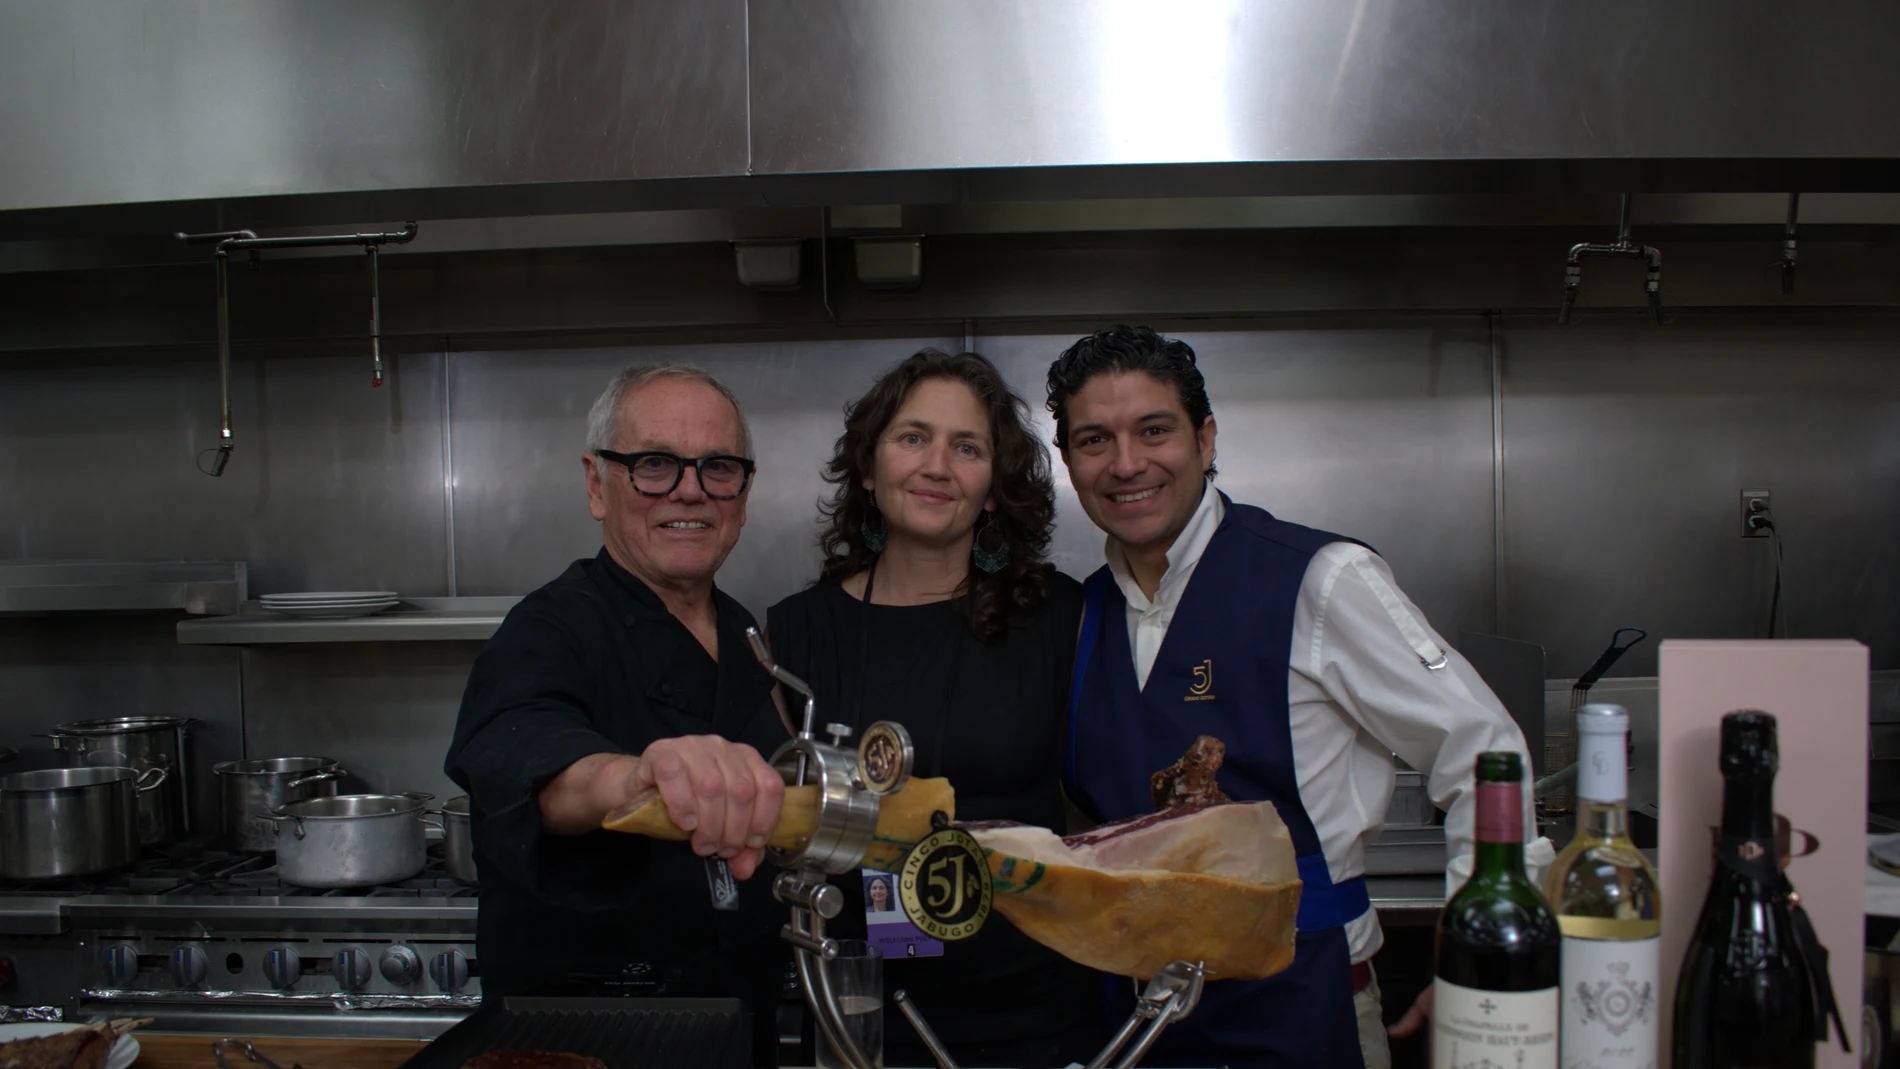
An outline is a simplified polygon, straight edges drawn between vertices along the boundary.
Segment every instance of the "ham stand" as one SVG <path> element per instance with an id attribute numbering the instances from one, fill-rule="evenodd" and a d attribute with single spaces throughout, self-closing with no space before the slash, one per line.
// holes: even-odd
<path id="1" fill-rule="evenodd" d="M 836 959 L 839 945 L 824 934 L 825 921 L 836 918 L 844 907 L 844 895 L 827 877 L 857 872 L 873 839 L 882 796 L 900 790 L 908 779 L 915 752 L 903 727 L 887 721 L 902 749 L 896 775 L 873 788 L 860 772 L 860 754 L 842 745 L 852 730 L 843 724 L 826 724 L 830 744 L 814 737 L 815 698 L 809 686 L 774 661 L 757 628 L 747 628 L 747 638 L 757 660 L 774 679 L 805 698 L 800 732 L 773 755 L 771 763 L 790 785 L 819 785 L 815 831 L 807 843 L 793 850 L 766 849 L 772 860 L 785 869 L 773 882 L 773 897 L 790 907 L 791 920 L 780 933 L 793 947 L 796 973 L 822 1037 L 849 1069 L 880 1069 L 857 1046 L 844 1027 L 844 1014 L 822 963 Z M 1200 964 L 1175 961 L 1150 978 L 1131 1015 L 1086 1069 L 1130 1069 L 1144 1057 L 1165 1028 L 1188 1015 L 1199 1002 L 1205 979 Z M 959 1068 L 903 989 L 892 998 L 943 1069 Z"/>

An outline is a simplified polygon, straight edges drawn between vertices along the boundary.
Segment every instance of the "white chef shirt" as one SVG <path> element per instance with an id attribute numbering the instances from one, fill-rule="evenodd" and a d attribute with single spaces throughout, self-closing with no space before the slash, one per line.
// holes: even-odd
<path id="1" fill-rule="evenodd" d="M 1378 555 L 1355 543 L 1335 542 L 1323 547 L 1310 561 L 1296 602 L 1289 661 L 1288 696 L 1294 764 L 1301 802 L 1313 824 L 1333 880 L 1340 882 L 1363 874 L 1365 846 L 1379 835 L 1394 788 L 1394 752 L 1415 769 L 1427 771 L 1427 793 L 1446 814 L 1448 895 L 1469 877 L 1475 807 L 1473 780 L 1476 758 L 1482 751 L 1515 750 L 1531 768 L 1523 733 L 1475 670 L 1441 638 L 1395 584 L 1390 569 Z M 1132 577 L 1124 553 L 1111 537 L 1106 548 L 1107 563 L 1126 600 L 1126 619 L 1138 684 L 1145 686 L 1164 637 L 1200 557 L 1225 516 L 1225 506 L 1210 482 L 1192 518 L 1167 553 L 1168 566 L 1151 602 Z M 1369 910 L 1345 926 L 1352 963 L 1370 959 L 1383 942 L 1375 911 Z M 1550 846 L 1542 840 L 1528 860 L 1548 861 Z M 1524 827 L 1534 830 L 1527 778 Z"/>

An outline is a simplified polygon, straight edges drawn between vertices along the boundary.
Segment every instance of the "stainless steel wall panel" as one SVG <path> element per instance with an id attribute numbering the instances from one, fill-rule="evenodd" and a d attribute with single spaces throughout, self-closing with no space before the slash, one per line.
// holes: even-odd
<path id="1" fill-rule="evenodd" d="M 329 358 L 242 357 L 232 369 L 236 451 L 223 478 L 209 478 L 193 466 L 198 453 L 217 444 L 217 359 L 208 351 L 197 357 L 115 360 L 75 357 L 16 364 L 6 369 L 0 411 L 8 448 L 0 451 L 0 486 L 7 490 L 6 522 L 22 556 L 113 559 L 216 558 L 247 561 L 252 594 L 309 589 L 390 589 L 416 596 L 443 595 L 446 587 L 439 353 L 397 356 L 385 387 L 370 388 L 368 354 Z"/>
<path id="2" fill-rule="evenodd" d="M 13 150 L 0 168 L 0 210 L 64 206 L 744 174 L 747 167 L 744 0 L 640 0 L 610 4 L 550 5 L 491 0 L 445 6 L 414 0 L 309 5 L 283 0 L 232 6 L 211 0 L 134 6 L 103 0 L 15 4 L 0 9 L 0 126 Z"/>
<path id="3" fill-rule="evenodd" d="M 247 751 L 252 757 L 325 756 L 336 758 L 352 774 L 345 790 L 379 792 L 427 791 L 439 802 L 461 791 L 442 772 L 442 762 L 450 740 L 467 675 L 482 644 L 467 642 L 255 646 L 242 651 Z"/>
<path id="4" fill-rule="evenodd" d="M 1371 327 L 1346 323 L 1305 324 L 1277 329 L 1166 329 L 1195 347 L 1219 426 L 1217 485 L 1237 501 L 1264 507 L 1281 518 L 1353 536 L 1374 545 L 1391 564 L 1399 582 L 1443 634 L 1490 628 L 1492 571 L 1489 350 L 1482 317 L 1465 315 Z M 1043 439 L 1054 437 L 1053 421 L 1042 407 L 1048 364 L 1079 336 L 1065 333 L 979 336 L 977 348 L 997 362 L 1020 393 L 1036 407 Z M 1102 535 L 1081 510 L 1058 457 L 1058 527 L 1051 554 L 1058 567 L 1081 579 L 1102 565 Z"/>
<path id="5" fill-rule="evenodd" d="M 1776 521 L 1784 538 L 1787 618 L 1793 637 L 1853 637 L 1869 645 L 1876 668 L 1900 664 L 1900 546 L 1892 535 L 1900 526 L 1900 319 L 1887 315 L 1716 315 L 1681 313 L 1665 328 L 1629 315 L 1560 328 L 1542 319 L 1504 319 L 1505 375 L 1507 634 L 1546 645 L 1553 677 L 1581 674 L 1620 625 L 1644 626 L 1651 637 L 1617 664 L 1618 675 L 1653 675 L 1660 638 L 1765 637 L 1773 576 L 1773 542 L 1739 538 L 1739 490 L 1770 488 Z"/>
<path id="6" fill-rule="evenodd" d="M 1584 7 L 1554 3 L 1472 6 L 1449 0 L 1372 0 L 1351 4 L 1219 1 L 1109 4 L 1078 0 L 1023 5 L 1000 0 L 749 0 L 753 167 L 762 174 L 941 171 L 1271 161 L 1547 160 L 1892 157 L 1900 154 L 1900 78 L 1887 55 L 1900 33 L 1900 11 L 1836 4 L 1790 7 L 1757 0 L 1728 6 L 1715 19 L 1707 9 L 1616 0 Z M 1800 70 L 1799 79 L 1774 77 L 1775 70 Z"/>
<path id="7" fill-rule="evenodd" d="M 525 350 L 451 353 L 451 405 L 455 427 L 457 560 L 462 595 L 525 593 L 554 578 L 572 559 L 595 554 L 601 546 L 600 526 L 588 515 L 582 466 L 586 411 L 616 372 L 630 364 L 675 361 L 696 364 L 722 377 L 740 398 L 750 421 L 760 468 L 750 492 L 746 530 L 719 575 L 720 586 L 757 614 L 816 576 L 816 502 L 829 491 L 819 474 L 842 427 L 842 405 L 868 388 L 882 371 L 924 346 L 959 349 L 961 340 L 937 336 L 846 341 L 634 346 L 601 349 Z"/>

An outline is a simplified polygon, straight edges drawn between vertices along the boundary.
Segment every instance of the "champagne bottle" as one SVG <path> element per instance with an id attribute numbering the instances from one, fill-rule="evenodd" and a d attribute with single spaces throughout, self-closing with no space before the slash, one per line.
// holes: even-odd
<path id="1" fill-rule="evenodd" d="M 1659 883 L 1654 870 L 1628 837 L 1626 754 L 1628 715 L 1620 705 L 1588 704 L 1578 710 L 1577 832 L 1546 874 L 1545 893 L 1556 912 L 1562 933 L 1560 1062 L 1563 1069 L 1654 1069 L 1658 1056 L 1660 929 Z"/>
<path id="2" fill-rule="evenodd" d="M 1775 717 L 1764 712 L 1746 711 L 1727 714 L 1722 720 L 1720 765 L 1724 780 L 1722 823 L 1717 843 L 1714 874 L 1682 966 L 1674 1014 L 1674 1065 L 1679 1069 L 1756 1067 L 1808 1069 L 1814 1065 L 1816 1029 L 1814 996 L 1781 883 L 1773 805 L 1773 780 L 1779 765 Z"/>
<path id="3" fill-rule="evenodd" d="M 1475 840 L 1472 877 L 1446 903 L 1437 928 L 1432 1041 L 1432 1069 L 1460 1069 L 1486 1063 L 1524 1069 L 1556 1069 L 1558 1054 L 1560 928 L 1547 903 L 1524 871 L 1523 760 L 1514 752 L 1486 752 L 1477 761 Z"/>

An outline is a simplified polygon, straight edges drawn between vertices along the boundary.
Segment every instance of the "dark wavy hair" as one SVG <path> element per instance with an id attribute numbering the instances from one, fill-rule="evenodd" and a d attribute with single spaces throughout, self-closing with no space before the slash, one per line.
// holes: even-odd
<path id="1" fill-rule="evenodd" d="M 1029 429 L 1027 402 L 1012 392 L 996 368 L 981 355 L 924 349 L 883 375 L 866 394 L 845 407 L 845 432 L 838 438 L 823 477 L 837 489 L 819 508 L 825 521 L 818 542 L 825 557 L 818 583 L 837 583 L 870 567 L 875 556 L 860 535 L 875 506 L 862 481 L 874 470 L 876 449 L 882 435 L 917 383 L 940 378 L 968 385 L 988 414 L 992 445 L 992 495 L 997 506 L 986 522 L 1000 526 L 1008 547 L 1008 562 L 992 575 L 972 566 L 956 600 L 973 634 L 985 642 L 998 640 L 1009 627 L 1025 624 L 1043 603 L 1050 567 L 1045 558 L 1054 521 L 1054 495 L 1048 451 Z"/>
<path id="2" fill-rule="evenodd" d="M 1065 453 L 1068 447 L 1069 423 L 1068 400 L 1093 377 L 1108 372 L 1143 372 L 1175 389 L 1179 401 L 1196 431 L 1212 416 L 1210 400 L 1193 349 L 1182 340 L 1166 338 L 1147 326 L 1134 327 L 1119 325 L 1079 339 L 1050 365 L 1047 377 L 1047 406 L 1057 425 L 1054 444 Z M 1215 475 L 1215 467 L 1210 464 L 1204 474 Z"/>

